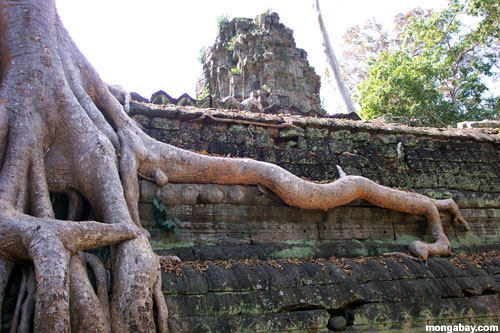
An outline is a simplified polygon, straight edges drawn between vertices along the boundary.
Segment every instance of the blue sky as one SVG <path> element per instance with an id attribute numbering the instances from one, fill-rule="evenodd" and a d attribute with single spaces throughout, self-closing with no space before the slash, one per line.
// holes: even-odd
<path id="1" fill-rule="evenodd" d="M 202 1 L 186 0 L 182 1 L 148 0 L 57 0 L 57 6 L 62 20 L 80 49 L 96 68 L 106 82 L 120 84 L 129 91 L 135 91 L 147 98 L 154 92 L 161 89 L 176 97 L 186 92 L 193 96 L 196 81 L 202 70 L 198 60 L 200 47 L 214 44 L 217 31 L 216 18 L 224 13 L 230 17 L 254 17 L 258 14 L 270 9 L 279 13 L 282 23 L 294 30 L 294 35 L 297 46 L 307 51 L 309 61 L 319 75 L 323 73 L 326 63 L 316 17 L 311 0 L 258 0 L 248 1 L 220 0 Z M 416 7 L 442 9 L 447 5 L 447 0 L 352 0 L 348 1 L 332 0 L 321 0 L 321 5 L 329 34 L 337 53 L 342 34 L 350 27 L 356 24 L 362 24 L 371 17 L 375 17 L 390 27 L 394 16 L 399 13 L 406 12 Z M 323 79 L 321 95 L 327 106 L 335 104 L 332 89 Z"/>

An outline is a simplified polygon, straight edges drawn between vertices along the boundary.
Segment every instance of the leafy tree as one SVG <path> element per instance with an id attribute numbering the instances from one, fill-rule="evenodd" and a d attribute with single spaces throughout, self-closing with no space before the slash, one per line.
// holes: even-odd
<path id="1" fill-rule="evenodd" d="M 350 28 L 344 33 L 340 63 L 342 74 L 346 85 L 353 96 L 357 96 L 356 86 L 368 77 L 369 69 L 368 61 L 373 57 L 376 57 L 383 52 L 400 49 L 402 44 L 402 40 L 403 28 L 408 24 L 411 19 L 427 17 L 432 12 L 418 8 L 412 10 L 405 14 L 398 14 L 394 19 L 394 26 L 390 34 L 381 22 L 373 18 L 369 19 L 363 26 L 357 25 Z M 330 77 L 329 72 L 326 77 Z"/>
<path id="2" fill-rule="evenodd" d="M 390 43 L 381 40 L 377 43 L 388 46 L 377 55 L 369 57 L 366 78 L 357 85 L 358 101 L 361 107 L 363 116 L 369 119 L 385 114 L 418 118 L 428 125 L 452 125 L 465 120 L 479 120 L 499 116 L 499 96 L 493 96 L 485 82 L 485 78 L 495 78 L 498 74 L 498 33 L 499 25 L 498 2 L 486 0 L 451 0 L 448 7 L 444 11 L 428 13 L 421 11 L 400 20 L 401 33 Z M 463 22 L 473 22 L 467 25 Z"/>

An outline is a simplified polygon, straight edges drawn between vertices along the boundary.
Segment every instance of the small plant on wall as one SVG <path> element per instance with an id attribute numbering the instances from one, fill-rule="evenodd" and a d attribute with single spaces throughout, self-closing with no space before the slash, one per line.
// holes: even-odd
<path id="1" fill-rule="evenodd" d="M 229 23 L 229 16 L 226 14 L 222 14 L 217 17 L 217 25 L 219 30 L 222 31 L 223 27 L 227 24 Z"/>
<path id="2" fill-rule="evenodd" d="M 230 75 L 233 76 L 240 76 L 242 73 L 240 69 L 238 68 L 231 68 L 230 71 Z"/>
<path id="3" fill-rule="evenodd" d="M 207 48 L 204 46 L 202 47 L 201 47 L 199 51 L 199 55 L 198 60 L 200 64 L 204 64 L 204 60 L 206 55 Z"/>
<path id="4" fill-rule="evenodd" d="M 197 98 L 199 100 L 201 100 L 211 95 L 210 85 L 208 82 L 205 86 L 204 90 L 200 94 Z"/>
<path id="5" fill-rule="evenodd" d="M 177 224 L 181 221 L 177 218 L 173 218 L 169 217 L 168 208 L 161 202 L 161 198 L 153 198 L 153 212 L 155 220 L 155 226 L 151 233 L 154 235 L 159 232 L 163 232 L 174 233 L 177 237 L 180 235 Z"/>

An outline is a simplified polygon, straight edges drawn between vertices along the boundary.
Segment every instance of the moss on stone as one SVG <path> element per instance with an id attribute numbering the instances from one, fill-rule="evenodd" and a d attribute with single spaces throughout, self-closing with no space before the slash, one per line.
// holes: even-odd
<path id="1" fill-rule="evenodd" d="M 309 127 L 307 128 L 306 129 L 305 136 L 309 138 L 318 139 L 323 139 L 327 137 L 328 135 L 328 129 L 322 129 L 310 127 Z"/>
<path id="2" fill-rule="evenodd" d="M 338 130 L 340 131 L 335 131 L 330 133 L 331 138 L 335 140 L 337 140 L 350 139 L 352 134 L 350 131 L 346 130 Z"/>
<path id="3" fill-rule="evenodd" d="M 368 142 L 373 140 L 373 139 L 370 133 L 364 132 L 357 132 L 352 136 L 352 140 L 355 141 L 368 141 Z"/>
<path id="4" fill-rule="evenodd" d="M 479 245 L 498 244 L 499 240 L 499 235 L 493 234 L 495 235 L 491 235 L 485 230 L 483 225 L 482 227 L 483 229 L 482 236 L 475 235 L 471 232 L 464 233 L 460 236 L 456 238 L 450 238 L 452 248 L 456 248 L 460 246 L 472 246 Z"/>
<path id="5" fill-rule="evenodd" d="M 304 129 L 300 128 L 286 128 L 288 129 L 283 129 L 279 131 L 279 138 L 287 139 L 296 138 L 300 136 L 304 136 L 305 134 Z"/>
<path id="6" fill-rule="evenodd" d="M 168 119 L 164 118 L 156 117 L 152 119 L 151 123 L 151 127 L 158 129 L 166 130 L 171 131 L 175 130 L 176 131 L 180 129 L 180 122 L 175 120 Z"/>
<path id="7" fill-rule="evenodd" d="M 318 250 L 317 248 L 310 246 L 295 246 L 293 247 L 277 251 L 274 252 L 269 255 L 270 258 L 278 259 L 293 258 L 297 258 L 299 259 L 314 256 L 317 254 Z"/>
<path id="8" fill-rule="evenodd" d="M 178 241 L 180 242 L 168 242 L 164 240 L 157 240 L 151 239 L 150 241 L 151 247 L 152 245 L 153 250 L 166 250 L 176 248 L 194 247 L 196 243 L 192 242 L 184 242 Z"/>

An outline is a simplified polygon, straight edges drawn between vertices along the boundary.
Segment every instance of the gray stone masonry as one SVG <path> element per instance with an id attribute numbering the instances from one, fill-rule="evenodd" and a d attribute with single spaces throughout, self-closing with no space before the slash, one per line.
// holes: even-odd
<path id="1" fill-rule="evenodd" d="M 203 95 L 206 89 L 217 98 L 233 97 L 240 102 L 247 100 L 247 104 L 259 102 L 256 107 L 246 106 L 250 111 L 264 111 L 259 109 L 275 107 L 274 113 L 280 111 L 294 114 L 325 115 L 320 106 L 320 79 L 308 62 L 306 51 L 297 48 L 293 36 L 293 31 L 282 24 L 277 13 L 263 13 L 254 19 L 242 18 L 236 18 L 229 22 L 222 25 L 214 45 L 207 48 L 204 59 L 203 72 L 197 83 L 196 90 L 197 96 Z"/>
<path id="2" fill-rule="evenodd" d="M 335 180 L 338 176 L 336 165 L 341 165 L 346 173 L 365 176 L 385 185 L 425 194 L 437 198 L 455 198 L 471 227 L 469 234 L 455 229 L 445 213 L 442 217 L 444 228 L 452 243 L 454 257 L 434 258 L 425 263 L 398 257 L 387 258 L 380 255 L 387 252 L 406 251 L 410 242 L 417 239 L 431 240 L 425 218 L 379 208 L 360 200 L 326 211 L 302 210 L 285 205 L 270 192 L 257 186 L 233 186 L 209 184 L 167 184 L 162 187 L 141 179 L 139 208 L 143 226 L 152 232 L 152 246 L 160 255 L 175 254 L 183 260 L 183 264 L 164 264 L 163 289 L 170 312 L 169 325 L 171 332 L 328 332 L 341 329 L 347 332 L 376 330 L 390 332 L 425 330 L 425 325 L 491 325 L 500 323 L 500 136 L 497 128 L 444 129 L 407 127 L 403 125 L 350 120 L 270 115 L 140 103 L 131 103 L 131 115 L 152 137 L 175 146 L 203 153 L 240 157 L 250 157 L 277 164 L 299 176 L 318 181 Z M 156 228 L 152 205 L 153 198 L 160 198 L 169 211 L 169 219 L 177 218 L 178 236 Z"/>

